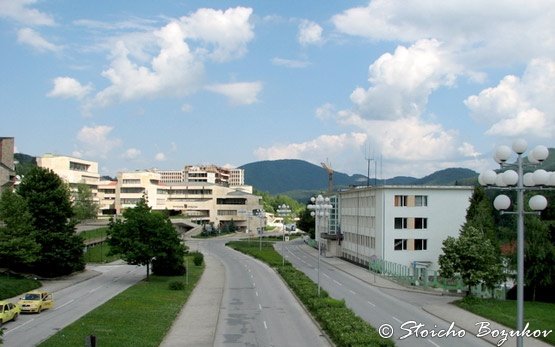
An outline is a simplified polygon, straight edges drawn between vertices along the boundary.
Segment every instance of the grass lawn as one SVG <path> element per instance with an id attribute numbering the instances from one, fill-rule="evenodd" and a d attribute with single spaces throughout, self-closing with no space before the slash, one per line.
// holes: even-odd
<path id="1" fill-rule="evenodd" d="M 516 301 L 507 300 L 503 301 L 491 299 L 466 298 L 455 302 L 456 305 L 471 312 L 499 323 L 516 330 L 516 313 L 517 315 Z M 550 303 L 532 302 L 524 302 L 524 325 L 529 322 L 529 331 L 539 330 L 544 331 L 554 330 L 555 326 L 555 304 Z M 551 332 L 546 338 L 541 339 L 555 346 L 555 333 Z"/>
<path id="2" fill-rule="evenodd" d="M 109 227 L 102 227 L 100 228 L 83 231 L 78 234 L 82 236 L 85 241 L 99 239 L 107 236 L 108 228 Z"/>
<path id="3" fill-rule="evenodd" d="M 110 248 L 105 242 L 105 244 L 93 246 L 88 248 L 84 255 L 84 258 L 87 263 L 108 263 L 119 259 L 121 257 L 114 255 L 108 255 Z"/>
<path id="4" fill-rule="evenodd" d="M 95 335 L 99 346 L 116 346 L 121 347 L 130 346 L 159 346 L 164 337 L 197 283 L 204 269 L 204 264 L 195 267 L 192 256 L 188 257 L 189 273 L 188 277 L 189 285 L 183 290 L 169 290 L 169 284 L 178 281 L 185 284 L 186 276 L 163 277 L 159 276 L 151 276 L 149 282 L 142 281 L 123 292 L 58 332 L 38 346 L 83 346 L 87 336 Z"/>
<path id="5" fill-rule="evenodd" d="M 2 300 L 13 297 L 40 287 L 41 283 L 37 280 L 25 278 L 24 277 L 5 274 L 0 274 L 0 300 Z"/>

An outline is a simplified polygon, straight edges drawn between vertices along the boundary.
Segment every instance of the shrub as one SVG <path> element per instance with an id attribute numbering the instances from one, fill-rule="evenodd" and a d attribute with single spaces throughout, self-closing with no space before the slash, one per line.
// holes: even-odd
<path id="1" fill-rule="evenodd" d="M 184 290 L 185 288 L 185 284 L 181 281 L 171 281 L 170 283 L 169 281 L 168 288 L 171 290 Z"/>
<path id="2" fill-rule="evenodd" d="M 191 252 L 191 253 L 193 256 L 193 262 L 195 266 L 199 266 L 203 264 L 204 258 L 203 254 L 197 251 L 195 252 Z"/>

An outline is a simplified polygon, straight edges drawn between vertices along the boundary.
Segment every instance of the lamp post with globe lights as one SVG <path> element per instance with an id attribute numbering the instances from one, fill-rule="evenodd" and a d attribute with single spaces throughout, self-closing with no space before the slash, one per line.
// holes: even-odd
<path id="1" fill-rule="evenodd" d="M 285 255 L 284 251 L 285 237 L 285 228 L 286 230 L 285 223 L 285 217 L 289 216 L 291 212 L 291 210 L 289 206 L 285 204 L 283 204 L 278 206 L 278 210 L 277 210 L 279 217 L 280 215 L 283 219 L 282 226 L 283 224 L 283 233 L 282 252 L 282 265 L 285 265 Z"/>
<path id="2" fill-rule="evenodd" d="M 493 187 L 503 190 L 515 190 L 517 195 L 516 212 L 505 211 L 510 207 L 511 201 L 507 195 L 501 194 L 494 199 L 494 207 L 502 214 L 517 214 L 517 330 L 522 331 L 524 327 L 523 319 L 524 315 L 524 214 L 538 214 L 547 207 L 547 199 L 541 195 L 534 195 L 529 201 L 529 207 L 533 212 L 524 212 L 524 191 L 529 190 L 538 190 L 548 185 L 555 186 L 555 173 L 549 173 L 543 169 L 539 169 L 532 172 L 524 173 L 523 156 L 527 149 L 527 144 L 526 140 L 518 139 L 512 144 L 512 148 L 505 145 L 497 147 L 494 157 L 495 161 L 503 168 L 509 167 L 516 168 L 517 171 L 510 169 L 500 173 L 490 170 L 481 173 L 478 178 L 481 185 Z M 528 152 L 527 158 L 530 165 L 539 165 L 547 158 L 549 153 L 546 147 L 541 145 Z M 517 161 L 513 164 L 507 164 L 513 152 L 517 154 Z M 523 347 L 523 337 L 520 333 L 517 337 L 517 347 Z"/>
<path id="3" fill-rule="evenodd" d="M 315 217 L 315 238 L 318 243 L 318 261 L 317 272 L 318 292 L 318 296 L 320 296 L 320 264 L 321 242 L 320 234 L 321 234 L 319 229 L 323 221 L 325 224 L 326 229 L 329 228 L 329 222 L 328 218 L 330 211 L 333 207 L 330 203 L 330 199 L 328 197 L 324 198 L 321 194 L 316 197 L 312 197 L 311 200 L 312 204 L 307 205 L 307 209 L 312 210 L 311 216 Z"/>

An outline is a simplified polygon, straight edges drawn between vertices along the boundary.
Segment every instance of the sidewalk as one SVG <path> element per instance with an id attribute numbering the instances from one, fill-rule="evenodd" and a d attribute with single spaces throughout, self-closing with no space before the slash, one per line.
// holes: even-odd
<path id="1" fill-rule="evenodd" d="M 184 347 L 189 346 L 194 347 L 213 346 L 215 335 L 223 293 L 225 282 L 225 270 L 223 265 L 218 259 L 204 253 L 205 267 L 203 274 L 185 305 L 169 331 L 160 346 L 167 347 Z"/>

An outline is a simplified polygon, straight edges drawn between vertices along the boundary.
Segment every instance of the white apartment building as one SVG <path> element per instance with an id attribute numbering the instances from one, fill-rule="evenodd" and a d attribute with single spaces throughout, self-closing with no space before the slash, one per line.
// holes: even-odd
<path id="1" fill-rule="evenodd" d="M 412 268 L 424 268 L 428 271 L 439 270 L 438 258 L 442 251 L 442 242 L 449 236 L 458 237 L 461 228 L 465 221 L 466 212 L 474 189 L 468 186 L 377 186 L 355 188 L 339 192 L 338 214 L 340 227 L 343 237 L 341 245 L 338 249 L 341 256 L 355 262 L 366 265 L 373 259 L 379 259 L 403 265 Z"/>
<path id="2" fill-rule="evenodd" d="M 231 186 L 242 186 L 246 183 L 244 183 L 245 179 L 244 174 L 244 169 L 234 168 L 235 169 L 230 169 L 229 184 Z"/>
<path id="3" fill-rule="evenodd" d="M 198 166 L 192 165 L 186 165 L 183 170 L 154 170 L 160 174 L 160 180 L 164 183 L 180 183 L 184 182 L 191 183 L 199 182 L 219 184 L 231 186 L 244 186 L 244 170 L 236 168 L 226 168 L 214 165 L 202 165 Z"/>
<path id="4" fill-rule="evenodd" d="M 146 171 L 122 172 L 118 173 L 117 179 L 115 205 L 116 213 L 121 214 L 124 209 L 134 207 L 139 200 L 144 197 L 147 201 L 149 206 L 153 209 L 163 210 L 166 208 L 167 192 L 167 187 L 161 183 L 159 172 L 144 170 Z"/>
<path id="5" fill-rule="evenodd" d="M 121 214 L 125 208 L 132 208 L 141 198 L 145 197 L 149 206 L 154 210 L 167 210 L 175 214 L 181 214 L 186 218 L 198 224 L 211 224 L 218 226 L 232 221 L 239 229 L 244 231 L 251 230 L 261 222 L 253 218 L 254 213 L 262 208 L 261 197 L 252 194 L 252 187 L 247 186 L 235 187 L 228 187 L 227 185 L 204 182 L 190 182 L 166 183 L 161 180 L 161 171 L 148 171 L 120 172 L 117 177 L 117 182 L 103 182 L 100 188 L 102 197 L 101 205 L 106 207 L 111 205 L 110 197 L 114 197 L 113 205 L 116 214 Z"/>
<path id="6" fill-rule="evenodd" d="M 37 166 L 50 169 L 68 183 L 72 191 L 76 191 L 78 184 L 84 183 L 88 185 L 92 191 L 93 199 L 98 203 L 98 186 L 100 178 L 98 170 L 98 163 L 68 156 L 63 156 L 48 154 L 41 157 L 37 157 Z"/>

